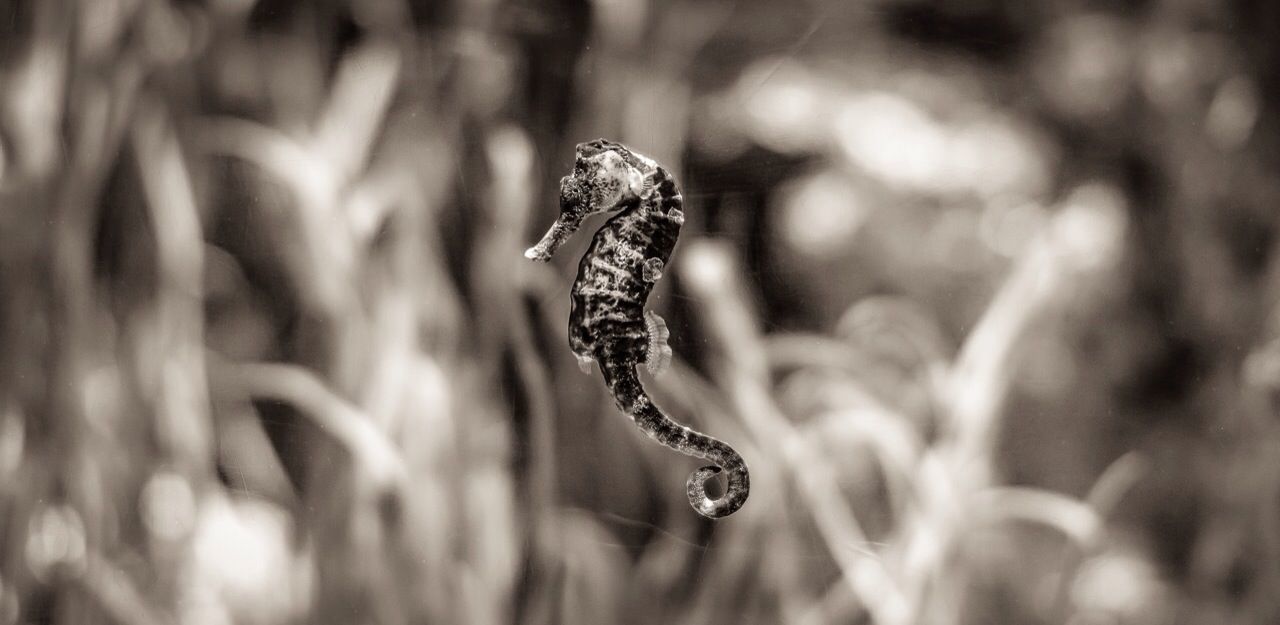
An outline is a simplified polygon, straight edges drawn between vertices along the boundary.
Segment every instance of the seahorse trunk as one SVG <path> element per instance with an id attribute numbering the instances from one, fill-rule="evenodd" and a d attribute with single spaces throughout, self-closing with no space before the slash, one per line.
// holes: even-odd
<path id="1" fill-rule="evenodd" d="M 715 464 L 702 467 L 691 474 L 686 483 L 689 502 L 698 513 L 713 519 L 731 515 L 745 503 L 750 490 L 749 473 L 744 459 L 728 444 L 675 422 L 653 403 L 639 381 L 634 360 L 627 361 L 602 359 L 601 363 L 612 362 L 617 364 L 603 364 L 602 371 L 606 382 L 613 391 L 621 409 L 630 416 L 640 430 L 659 443 L 681 453 L 710 461 Z M 728 489 L 719 499 L 712 499 L 706 494 L 705 483 L 723 470 L 727 473 Z"/>

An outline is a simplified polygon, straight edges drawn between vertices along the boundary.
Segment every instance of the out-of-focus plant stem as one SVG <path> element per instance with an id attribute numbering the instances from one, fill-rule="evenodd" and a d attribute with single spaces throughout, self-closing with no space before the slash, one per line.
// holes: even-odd
<path id="1" fill-rule="evenodd" d="M 730 250 L 709 240 L 687 243 L 678 268 L 692 295 L 703 301 L 704 328 L 716 341 L 718 360 L 716 376 L 734 402 L 736 410 L 757 440 L 770 442 L 786 464 L 775 468 L 784 470 L 802 496 L 846 582 L 851 585 L 878 623 L 892 625 L 908 623 L 910 611 L 894 579 L 877 559 L 862 556 L 845 546 L 866 544 L 866 535 L 846 505 L 834 481 L 834 474 L 824 455 L 814 450 L 777 410 L 766 388 L 767 370 L 764 347 L 749 313 L 750 308 L 736 278 L 740 273 Z"/>

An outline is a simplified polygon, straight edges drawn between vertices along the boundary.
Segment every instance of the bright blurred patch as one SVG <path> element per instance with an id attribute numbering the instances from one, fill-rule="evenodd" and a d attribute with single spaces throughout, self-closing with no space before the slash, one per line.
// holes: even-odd
<path id="1" fill-rule="evenodd" d="M 1045 38 L 1038 62 L 1035 67 L 1035 83 L 1047 102 L 1062 114 L 1086 120 L 1094 120 L 1120 111 L 1120 107 L 1133 88 L 1133 33 L 1128 24 L 1120 19 L 1099 13 L 1073 15 L 1058 20 Z"/>
<path id="2" fill-rule="evenodd" d="M 1093 271 L 1117 265 L 1124 248 L 1124 236 L 1127 228 L 1126 201 L 1121 193 L 1113 187 L 1102 183 L 1092 183 L 1075 189 L 1065 200 L 1053 222 L 1052 236 L 1071 267 L 1086 271 Z"/>
<path id="3" fill-rule="evenodd" d="M 188 592 L 204 598 L 207 614 L 193 614 L 195 622 L 219 622 L 217 616 L 224 608 L 232 622 L 277 623 L 290 621 L 309 601 L 310 584 L 305 563 L 295 552 L 291 524 L 285 511 L 261 501 L 212 495 L 201 501 L 192 546 L 194 550 L 193 572 Z"/>
<path id="4" fill-rule="evenodd" d="M 1011 118 L 996 114 L 988 114 L 961 125 L 951 135 L 947 149 L 946 168 L 941 174 L 942 182 L 957 190 L 969 191 L 987 199 L 1006 201 L 1043 196 L 1049 188 L 1051 176 L 1043 145 L 1024 127 Z"/>
<path id="5" fill-rule="evenodd" d="M 820 258 L 834 256 L 847 251 L 870 209 L 864 205 L 857 185 L 847 177 L 833 170 L 828 170 L 794 182 L 781 191 L 780 203 L 784 211 L 784 228 L 786 240 L 798 253 Z"/>
<path id="6" fill-rule="evenodd" d="M 1102 619 L 1106 622 L 1130 623 L 1140 625 L 1166 623 L 1168 618 L 1166 588 L 1157 571 L 1149 561 L 1136 553 L 1124 551 L 1111 551 L 1096 556 L 1082 565 L 1071 587 L 1071 598 L 1081 611 L 1080 622 L 1095 622 L 1088 619 Z"/>
<path id="7" fill-rule="evenodd" d="M 6 403 L 0 411 L 0 482 L 10 482 L 15 476 L 21 462 L 26 442 L 26 427 L 21 415 L 14 404 Z"/>
<path id="8" fill-rule="evenodd" d="M 1260 104 L 1257 88 L 1251 79 L 1242 75 L 1237 75 L 1224 82 L 1214 95 L 1207 112 L 1206 131 L 1214 142 L 1225 150 L 1233 150 L 1242 147 L 1252 134 L 1259 116 Z"/>
<path id="9" fill-rule="evenodd" d="M 753 132 L 755 139 L 764 145 L 783 153 L 800 152 L 822 146 L 827 140 L 831 97 L 830 88 L 823 84 L 822 79 L 796 60 L 769 58 L 754 63 L 741 74 L 736 89 L 737 97 L 725 103 L 729 114 L 740 106 L 745 115 L 745 125 Z"/>
<path id="10" fill-rule="evenodd" d="M 151 533 L 163 541 L 177 541 L 187 536 L 194 528 L 196 516 L 196 499 L 187 480 L 180 475 L 168 471 L 157 473 L 148 481 L 141 494 L 141 513 L 144 524 Z"/>
<path id="11" fill-rule="evenodd" d="M 25 554 L 28 567 L 37 579 L 52 581 L 56 575 L 69 572 L 73 573 L 82 572 L 86 564 L 86 537 L 82 516 L 69 505 L 39 505 L 31 516 L 26 536 Z"/>
<path id="12" fill-rule="evenodd" d="M 893 185 L 913 189 L 936 189 L 947 164 L 948 133 L 945 127 L 919 106 L 904 97 L 885 92 L 871 92 L 852 96 L 844 102 L 836 114 L 833 128 L 838 145 L 849 159 L 875 176 Z"/>

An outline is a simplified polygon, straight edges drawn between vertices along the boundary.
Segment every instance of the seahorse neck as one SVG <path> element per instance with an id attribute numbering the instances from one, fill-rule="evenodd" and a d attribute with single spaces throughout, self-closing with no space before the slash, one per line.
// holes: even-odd
<path id="1" fill-rule="evenodd" d="M 672 211 L 683 212 L 683 199 L 673 177 L 664 169 L 659 167 L 653 175 L 653 186 L 649 193 L 639 201 L 637 210 L 643 213 L 655 213 L 670 215 Z"/>

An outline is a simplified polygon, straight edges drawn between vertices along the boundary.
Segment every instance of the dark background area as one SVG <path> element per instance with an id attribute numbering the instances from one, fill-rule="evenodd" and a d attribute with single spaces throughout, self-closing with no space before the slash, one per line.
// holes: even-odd
<path id="1" fill-rule="evenodd" d="M 476 0 L 0 0 L 0 623 L 336 623 L 1231 624 L 1280 623 L 1280 265 L 1274 252 L 1280 219 L 1280 3 L 1257 1 L 768 0 Z M 698 517 L 685 502 L 684 479 L 697 464 L 641 437 L 608 397 L 598 376 L 579 373 L 567 345 L 568 288 L 589 236 L 576 237 L 546 266 L 521 256 L 555 217 L 557 180 L 571 168 L 574 145 L 601 136 L 624 142 L 675 171 L 687 202 L 685 234 L 650 304 L 672 327 L 673 367 L 645 384 L 671 416 L 735 445 L 752 468 L 753 494 L 742 511 L 715 523 Z"/>

